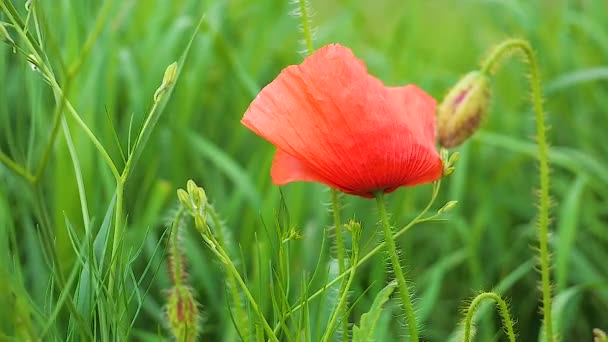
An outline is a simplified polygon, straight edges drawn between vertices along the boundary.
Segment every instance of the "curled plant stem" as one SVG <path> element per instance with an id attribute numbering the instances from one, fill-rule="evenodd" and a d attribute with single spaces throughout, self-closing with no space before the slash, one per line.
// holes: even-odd
<path id="1" fill-rule="evenodd" d="M 419 340 L 418 336 L 417 323 L 408 285 L 402 270 L 395 242 L 388 218 L 385 206 L 384 194 L 380 191 L 375 194 L 378 208 L 385 238 L 387 250 L 390 255 L 393 270 L 399 286 L 399 290 L 402 302 L 404 306 L 410 336 L 410 340 L 415 341 Z"/>
<path id="2" fill-rule="evenodd" d="M 542 309 L 544 318 L 546 342 L 554 341 L 552 318 L 552 297 L 550 267 L 550 259 L 548 243 L 550 202 L 549 189 L 550 178 L 548 156 L 548 144 L 546 134 L 545 116 L 542 103 L 542 97 L 538 64 L 532 48 L 527 41 L 519 39 L 509 39 L 497 46 L 482 65 L 482 72 L 488 74 L 492 72 L 498 63 L 512 52 L 519 50 L 523 53 L 528 63 L 529 67 L 533 109 L 535 113 L 538 150 L 539 172 L 540 181 L 539 208 L 537 230 L 539 245 L 539 252 L 541 279 L 541 286 L 543 298 L 542 303 Z"/>
<path id="3" fill-rule="evenodd" d="M 497 303 L 503 322 L 503 326 L 510 342 L 516 342 L 515 333 L 513 327 L 513 322 L 510 316 L 508 306 L 504 300 L 497 294 L 492 292 L 484 292 L 475 297 L 467 309 L 466 314 L 465 323 L 464 342 L 471 342 L 471 328 L 474 314 L 477 307 L 481 302 L 487 299 L 489 300 L 493 300 Z"/>

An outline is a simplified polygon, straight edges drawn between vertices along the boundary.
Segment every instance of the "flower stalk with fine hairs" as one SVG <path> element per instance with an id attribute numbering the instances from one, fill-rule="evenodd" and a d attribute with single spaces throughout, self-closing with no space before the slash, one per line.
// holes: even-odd
<path id="1" fill-rule="evenodd" d="M 552 314 L 552 296 L 550 266 L 550 255 L 548 242 L 550 205 L 550 196 L 549 191 L 550 179 L 548 153 L 549 147 L 546 131 L 545 114 L 543 107 L 542 94 L 538 64 L 533 49 L 527 41 L 519 39 L 508 39 L 495 47 L 483 63 L 480 70 L 474 72 L 477 77 L 483 78 L 483 81 L 477 81 L 477 88 L 487 88 L 487 78 L 497 71 L 497 67 L 504 58 L 511 56 L 513 52 L 521 52 L 528 63 L 532 103 L 536 121 L 536 133 L 537 137 L 540 186 L 538 211 L 537 234 L 539 245 L 538 251 L 540 264 L 542 300 L 542 310 L 544 318 L 544 335 L 545 341 L 550 342 L 554 341 Z M 459 136 L 458 143 L 451 144 L 449 141 L 445 143 L 444 147 L 453 147 L 464 141 L 478 129 L 462 129 L 467 132 L 452 132 L 453 127 L 446 125 L 438 126 L 439 136 L 446 135 Z M 484 102 L 479 99 L 466 99 L 474 94 L 482 94 L 487 91 L 465 94 L 461 101 Z M 448 107 L 452 98 L 448 95 L 440 107 Z M 448 94 L 454 93 L 462 84 L 458 83 Z"/>
<path id="2" fill-rule="evenodd" d="M 193 218 L 196 228 L 212 253 L 217 257 L 225 271 L 229 279 L 234 279 L 235 283 L 242 291 L 249 302 L 251 310 L 257 315 L 261 324 L 269 339 L 274 342 L 279 341 L 276 335 L 261 311 L 259 306 L 244 281 L 229 255 L 225 250 L 223 244 L 213 234 L 220 234 L 219 219 L 217 214 L 213 208 L 208 202 L 206 194 L 203 188 L 199 187 L 194 181 L 190 180 L 187 183 L 187 191 L 182 189 L 178 189 L 178 197 L 182 205 Z M 217 232 L 213 231 L 206 221 L 209 216 Z M 235 299 L 236 303 L 239 300 Z"/>
<path id="3" fill-rule="evenodd" d="M 419 341 L 417 321 L 414 308 L 412 301 L 409 287 L 403 271 L 401 265 L 393 234 L 386 209 L 385 201 L 383 192 L 380 191 L 376 193 L 376 200 L 386 245 L 386 249 L 390 257 L 393 271 L 399 287 L 399 293 L 401 297 L 401 301 L 405 311 L 407 324 L 410 336 L 409 337 L 411 341 Z"/>
<path id="4" fill-rule="evenodd" d="M 194 298 L 193 292 L 191 288 L 187 283 L 187 275 L 185 265 L 185 259 L 180 242 L 180 228 L 182 221 L 184 211 L 181 207 L 177 213 L 173 222 L 172 230 L 169 239 L 169 270 L 172 286 L 168 293 L 168 301 L 166 305 L 166 309 L 167 325 L 170 331 L 177 341 L 184 341 L 188 342 L 197 340 L 199 333 L 199 325 L 200 317 L 198 309 L 198 304 Z"/>

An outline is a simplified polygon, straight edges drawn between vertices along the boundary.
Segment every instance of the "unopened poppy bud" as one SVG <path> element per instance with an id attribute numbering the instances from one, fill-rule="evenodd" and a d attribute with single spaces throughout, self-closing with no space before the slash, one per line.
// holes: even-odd
<path id="1" fill-rule="evenodd" d="M 154 95 L 154 101 L 156 102 L 160 101 L 161 96 L 162 96 L 168 87 L 174 83 L 177 76 L 177 62 L 174 62 L 167 67 L 164 74 L 163 80 L 160 86 L 156 91 Z"/>
<path id="2" fill-rule="evenodd" d="M 454 208 L 457 205 L 458 201 L 448 201 L 443 207 L 439 209 L 437 213 L 440 214 L 446 213 L 447 212 Z"/>
<path id="3" fill-rule="evenodd" d="M 358 222 L 354 220 L 350 220 L 346 225 L 345 223 L 345 227 L 347 231 L 353 233 L 358 232 L 362 230 L 361 224 Z"/>
<path id="4" fill-rule="evenodd" d="M 490 83 L 487 75 L 478 71 L 472 71 L 463 77 L 448 93 L 438 108 L 437 129 L 438 137 L 440 145 L 446 148 L 452 148 L 461 144 L 477 130 L 482 120 L 488 112 L 490 93 Z"/>
<path id="5" fill-rule="evenodd" d="M 346 230 L 350 232 L 352 240 L 353 246 L 358 245 L 362 232 L 362 228 L 361 223 L 354 220 L 350 220 L 345 226 Z"/>
<path id="6" fill-rule="evenodd" d="M 194 298 L 192 291 L 188 286 L 179 285 L 172 288 L 169 292 L 169 296 L 166 311 L 169 329 L 177 341 L 196 341 L 199 333 L 199 319 L 198 304 Z"/>

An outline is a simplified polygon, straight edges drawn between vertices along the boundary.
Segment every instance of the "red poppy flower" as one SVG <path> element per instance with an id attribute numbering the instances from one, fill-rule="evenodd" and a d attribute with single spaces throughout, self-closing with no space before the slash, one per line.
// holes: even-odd
<path id="1" fill-rule="evenodd" d="M 277 147 L 271 171 L 273 182 L 278 185 L 296 181 L 308 181 L 319 182 L 347 193 L 365 197 L 373 197 L 376 191 L 390 192 L 401 186 L 411 186 L 434 181 L 442 176 L 442 162 L 435 146 L 435 100 L 416 86 L 387 87 L 378 79 L 368 74 L 364 63 L 356 58 L 348 48 L 337 44 L 333 44 L 321 48 L 299 65 L 293 65 L 284 69 L 277 78 L 264 88 L 250 105 L 241 121 L 245 126 Z"/>

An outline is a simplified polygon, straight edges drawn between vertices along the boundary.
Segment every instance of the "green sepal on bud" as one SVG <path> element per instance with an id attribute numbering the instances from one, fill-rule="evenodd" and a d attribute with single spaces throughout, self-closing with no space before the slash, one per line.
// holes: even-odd
<path id="1" fill-rule="evenodd" d="M 187 191 L 190 195 L 191 196 L 196 192 L 198 187 L 196 183 L 191 179 L 190 178 L 187 182 L 187 186 L 186 187 Z"/>
<path id="2" fill-rule="evenodd" d="M 442 147 L 451 148 L 458 146 L 473 134 L 479 127 L 483 119 L 487 114 L 489 105 L 490 95 L 490 84 L 489 77 L 485 74 L 479 71 L 472 71 L 467 74 L 456 83 L 447 94 L 444 99 L 438 107 L 437 130 L 439 142 Z"/>
<path id="3" fill-rule="evenodd" d="M 168 297 L 168 302 L 166 306 L 166 310 L 167 324 L 170 331 L 177 341 L 196 341 L 199 334 L 199 316 L 198 304 L 194 298 L 191 288 L 187 286 L 175 286 L 169 290 Z"/>
<path id="4" fill-rule="evenodd" d="M 182 189 L 178 189 L 177 191 L 177 195 L 181 205 L 186 209 L 190 211 L 194 211 L 194 207 L 193 202 L 189 195 L 186 191 Z"/>
<path id="5" fill-rule="evenodd" d="M 451 155 L 450 156 L 448 150 L 447 150 L 443 148 L 441 150 L 441 158 L 443 162 L 443 169 L 442 173 L 443 177 L 446 177 L 450 175 L 454 172 L 456 163 L 459 159 L 460 155 L 459 152 L 456 152 Z"/>
<path id="6" fill-rule="evenodd" d="M 162 83 L 156 91 L 154 95 L 154 102 L 159 102 L 162 96 L 165 92 L 175 81 L 177 77 L 177 62 L 174 62 L 167 67 L 165 71 Z"/>
<path id="7" fill-rule="evenodd" d="M 454 208 L 458 203 L 458 201 L 452 200 L 453 201 L 449 201 L 442 207 L 437 211 L 437 214 L 442 214 L 448 212 Z"/>
<path id="8" fill-rule="evenodd" d="M 205 219 L 203 216 L 199 215 L 195 215 L 194 218 L 195 226 L 197 230 L 203 234 L 206 234 L 208 231 L 209 230 Z"/>

